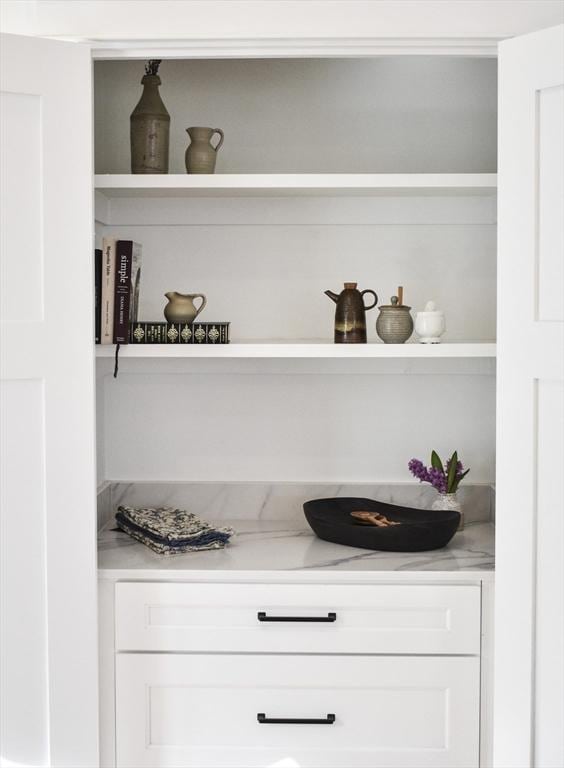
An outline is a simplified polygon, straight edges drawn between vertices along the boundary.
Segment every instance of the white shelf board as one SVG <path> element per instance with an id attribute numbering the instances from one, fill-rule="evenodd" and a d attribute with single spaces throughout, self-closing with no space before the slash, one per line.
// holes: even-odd
<path id="1" fill-rule="evenodd" d="M 147 175 L 118 174 L 94 175 L 94 188 L 108 198 L 132 197 L 203 197 L 306 196 L 353 196 L 404 195 L 422 196 L 429 195 L 494 195 L 497 188 L 497 175 L 493 173 L 476 174 L 472 173 L 436 174 L 326 174 L 235 174 L 197 175 L 179 174 Z"/>
<path id="2" fill-rule="evenodd" d="M 302 341 L 259 341 L 233 342 L 229 344 L 203 345 L 150 345 L 146 344 L 121 346 L 119 354 L 120 359 L 201 358 L 255 359 L 259 358 L 274 359 L 286 358 L 327 359 L 351 358 L 362 359 L 375 359 L 496 358 L 496 343 L 448 343 L 429 345 L 414 343 L 391 345 L 376 342 L 365 344 L 335 344 L 329 341 L 305 340 Z M 115 355 L 115 345 L 97 345 L 96 350 L 96 358 L 109 358 Z"/>

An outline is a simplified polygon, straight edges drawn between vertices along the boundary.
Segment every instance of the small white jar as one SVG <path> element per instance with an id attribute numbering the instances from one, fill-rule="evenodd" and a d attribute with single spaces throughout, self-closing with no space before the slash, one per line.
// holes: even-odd
<path id="1" fill-rule="evenodd" d="M 443 311 L 437 309 L 434 301 L 429 301 L 426 305 L 424 311 L 417 312 L 415 324 L 415 330 L 419 337 L 419 343 L 428 344 L 435 344 L 440 343 L 440 338 L 447 328 Z"/>

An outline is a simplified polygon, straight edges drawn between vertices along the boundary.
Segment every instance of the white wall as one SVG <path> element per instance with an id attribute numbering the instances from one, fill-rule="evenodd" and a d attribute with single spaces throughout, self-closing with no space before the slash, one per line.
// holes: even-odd
<path id="1" fill-rule="evenodd" d="M 225 142 L 218 155 L 216 172 L 496 172 L 497 66 L 495 59 L 417 56 L 364 59 L 285 59 L 228 61 L 222 60 L 166 60 L 160 65 L 161 95 L 171 116 L 170 173 L 185 173 L 184 153 L 189 143 L 186 128 L 193 125 L 220 127 L 225 131 Z M 96 173 L 130 173 L 130 115 L 142 92 L 143 61 L 95 62 Z"/>
<path id="2" fill-rule="evenodd" d="M 106 478 L 116 480 L 169 480 L 349 482 L 405 482 L 411 480 L 406 463 L 414 456 L 428 460 L 432 448 L 446 455 L 457 449 L 465 464 L 472 468 L 472 483 L 493 482 L 495 378 L 491 375 L 445 375 L 365 374 L 360 366 L 351 374 L 347 361 L 340 361 L 339 373 L 293 373 L 290 364 L 273 375 L 242 367 L 235 373 L 225 373 L 225 366 L 217 365 L 214 373 L 199 374 L 197 366 L 189 365 L 186 373 L 164 374 L 154 369 L 146 376 L 130 375 L 125 367 L 115 381 L 109 374 L 105 379 L 106 439 Z"/>
<path id="3" fill-rule="evenodd" d="M 209 301 L 200 320 L 231 321 L 231 340 L 268 339 L 333 339 L 335 304 L 323 294 L 327 288 L 339 293 L 345 281 L 357 281 L 360 289 L 371 288 L 377 292 L 380 304 L 388 304 L 398 285 L 403 285 L 405 302 L 415 311 L 423 308 L 427 299 L 435 299 L 446 314 L 447 330 L 444 341 L 490 341 L 495 339 L 495 297 L 496 287 L 495 224 L 475 223 L 461 224 L 440 223 L 411 225 L 399 224 L 236 225 L 200 226 L 117 226 L 105 228 L 109 235 L 139 241 L 144 246 L 139 319 L 164 322 L 165 292 L 204 293 Z M 377 340 L 375 329 L 378 309 L 367 312 L 368 339 Z"/>

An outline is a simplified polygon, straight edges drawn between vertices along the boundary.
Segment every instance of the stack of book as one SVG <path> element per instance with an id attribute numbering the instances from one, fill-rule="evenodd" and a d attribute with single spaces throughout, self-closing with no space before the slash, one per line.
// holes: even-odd
<path id="1" fill-rule="evenodd" d="M 103 238 L 103 248 L 95 250 L 95 343 L 108 344 L 128 344 L 131 325 L 137 321 L 138 315 L 142 249 L 140 245 L 130 240 L 120 240 L 113 238 Z"/>
<path id="2" fill-rule="evenodd" d="M 130 240 L 121 240 L 113 238 L 104 238 L 102 249 L 95 249 L 95 342 L 102 344 L 229 344 L 229 322 L 215 322 L 171 323 L 156 321 L 139 321 L 138 317 L 142 246 Z"/>

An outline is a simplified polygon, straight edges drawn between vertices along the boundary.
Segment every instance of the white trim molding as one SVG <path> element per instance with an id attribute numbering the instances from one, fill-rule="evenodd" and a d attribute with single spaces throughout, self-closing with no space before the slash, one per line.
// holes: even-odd
<path id="1" fill-rule="evenodd" d="M 486 48 L 501 40 L 561 23 L 564 15 L 564 6 L 560 0 L 400 0 L 160 0 L 156 3 L 138 0 L 4 0 L 0 4 L 0 27 L 6 32 L 71 40 L 103 41 L 123 47 L 124 41 L 191 41 L 209 51 L 215 48 L 213 41 L 222 41 L 232 55 L 254 48 L 270 51 L 277 49 L 277 55 L 311 55 L 320 43 L 328 52 L 336 47 L 330 41 L 341 41 L 343 51 L 368 45 L 375 52 L 379 47 L 379 41 L 387 41 L 386 51 L 399 50 L 407 39 L 410 52 L 427 52 L 437 47 L 444 50 L 451 46 L 479 41 L 478 49 Z"/>

